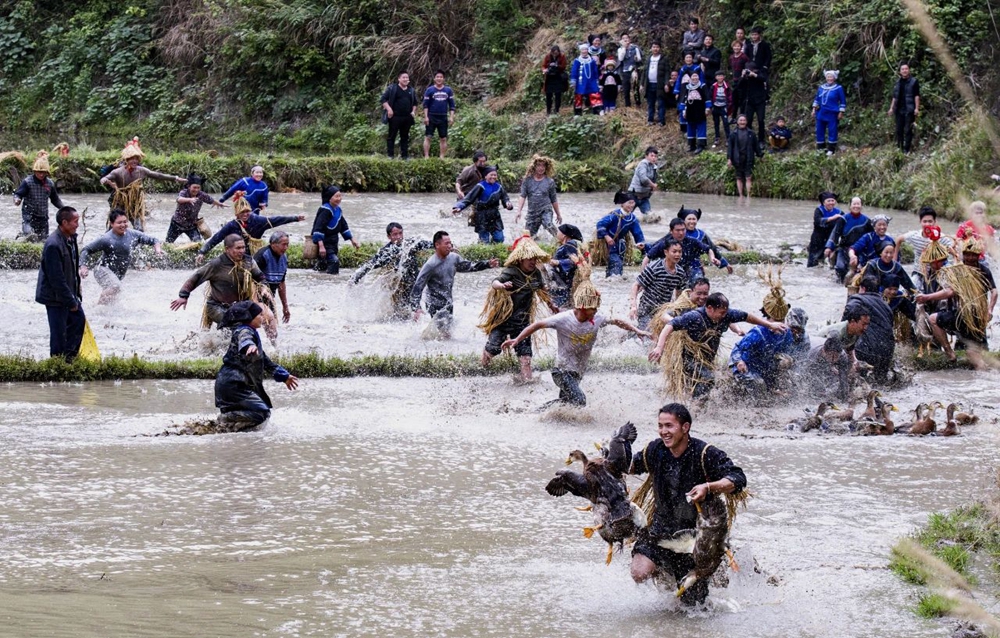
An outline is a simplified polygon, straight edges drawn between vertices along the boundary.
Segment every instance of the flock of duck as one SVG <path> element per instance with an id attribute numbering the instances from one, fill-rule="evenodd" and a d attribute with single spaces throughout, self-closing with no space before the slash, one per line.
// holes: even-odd
<path id="1" fill-rule="evenodd" d="M 960 434 L 960 426 L 974 425 L 979 419 L 974 413 L 961 411 L 956 403 L 945 405 L 939 401 L 918 404 L 914 410 L 912 422 L 897 425 L 891 418 L 892 412 L 898 411 L 897 406 L 883 400 L 880 391 L 872 390 L 867 394 L 867 405 L 857 416 L 853 408 L 842 409 L 833 403 L 827 402 L 820 403 L 815 412 L 806 409 L 807 415 L 788 424 L 787 430 L 805 432 L 816 430 L 823 433 L 865 435 L 878 435 L 907 434 L 913 436 L 954 436 Z M 936 418 L 938 409 L 946 409 L 946 418 L 943 424 Z"/>

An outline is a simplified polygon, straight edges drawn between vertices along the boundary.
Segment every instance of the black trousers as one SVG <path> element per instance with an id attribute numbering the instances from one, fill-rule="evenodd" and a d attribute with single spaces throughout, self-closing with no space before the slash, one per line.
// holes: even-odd
<path id="1" fill-rule="evenodd" d="M 632 71 L 622 71 L 622 90 L 624 94 L 624 105 L 627 107 L 631 107 L 632 87 L 631 77 Z"/>
<path id="2" fill-rule="evenodd" d="M 766 102 L 762 100 L 758 102 L 747 100 L 744 112 L 747 117 L 748 123 L 748 127 L 752 129 L 752 122 L 755 114 L 756 115 L 758 127 L 757 139 L 760 145 L 766 140 L 765 119 Z"/>
<path id="3" fill-rule="evenodd" d="M 413 116 L 408 113 L 404 115 L 395 115 L 388 121 L 387 152 L 388 157 L 393 158 L 394 154 L 395 141 L 398 133 L 400 144 L 400 156 L 404 159 L 408 159 L 409 136 L 410 130 L 414 122 Z"/>
<path id="4" fill-rule="evenodd" d="M 546 110 L 547 114 L 553 112 L 558 113 L 561 107 L 563 91 L 548 91 L 545 93 L 546 101 Z"/>
<path id="5" fill-rule="evenodd" d="M 915 117 L 913 113 L 902 113 L 897 111 L 895 119 L 896 125 L 895 139 L 897 144 L 905 153 L 909 153 L 911 149 L 913 136 Z"/>
<path id="6" fill-rule="evenodd" d="M 69 361 L 75 359 L 79 352 L 84 334 L 86 320 L 82 305 L 79 305 L 76 311 L 72 311 L 66 306 L 46 306 L 48 323 L 50 330 L 50 357 L 62 356 Z"/>

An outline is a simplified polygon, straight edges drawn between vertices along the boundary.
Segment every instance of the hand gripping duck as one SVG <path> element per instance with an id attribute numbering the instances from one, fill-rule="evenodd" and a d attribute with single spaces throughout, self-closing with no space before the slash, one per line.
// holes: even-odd
<path id="1" fill-rule="evenodd" d="M 568 469 L 560 471 L 546 486 L 546 491 L 553 496 L 562 496 L 568 493 L 588 499 L 593 505 L 584 509 L 593 511 L 594 526 L 584 528 L 584 535 L 590 538 L 596 530 L 608 544 L 606 563 L 610 564 L 615 544 L 621 548 L 626 540 L 634 536 L 646 523 L 645 514 L 634 504 L 629 501 L 623 474 L 627 471 L 632 458 L 631 444 L 637 439 L 637 432 L 633 423 L 626 423 L 617 430 L 607 445 L 602 447 L 603 458 L 589 459 L 581 450 L 573 450 L 566 461 L 567 465 L 579 460 L 583 465 L 583 474 Z"/>

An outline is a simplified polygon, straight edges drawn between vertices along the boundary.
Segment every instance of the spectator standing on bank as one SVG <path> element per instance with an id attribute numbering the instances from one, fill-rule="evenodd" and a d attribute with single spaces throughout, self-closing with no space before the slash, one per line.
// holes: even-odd
<path id="1" fill-rule="evenodd" d="M 605 63 L 605 67 L 601 75 L 600 82 L 603 107 L 603 113 L 610 113 L 616 110 L 622 82 L 621 76 L 615 68 L 616 64 L 615 59 L 608 59 Z"/>
<path id="2" fill-rule="evenodd" d="M 715 78 L 716 74 L 722 67 L 722 53 L 718 48 L 714 47 L 714 37 L 710 34 L 705 36 L 704 41 L 704 47 L 694 60 L 702 66 L 703 78 L 704 83 L 710 82 Z"/>
<path id="3" fill-rule="evenodd" d="M 758 127 L 757 139 L 761 142 L 766 138 L 765 122 L 767 97 L 766 76 L 753 61 L 749 61 L 744 70 L 740 86 L 744 101 L 742 111 L 747 116 L 748 126 L 752 128 L 752 120 L 756 116 Z"/>
<path id="4" fill-rule="evenodd" d="M 590 55 L 597 63 L 599 68 L 603 68 L 604 65 L 607 58 L 607 54 L 602 46 L 602 35 L 592 34 L 588 36 L 588 51 Z"/>
<path id="5" fill-rule="evenodd" d="M 688 151 L 692 153 L 699 154 L 704 150 L 707 144 L 707 120 L 712 108 L 712 103 L 708 87 L 702 83 L 700 77 L 697 73 L 692 73 L 688 84 L 682 87 L 680 97 L 685 103 L 685 118 L 687 122 Z"/>
<path id="6" fill-rule="evenodd" d="M 692 16 L 689 20 L 689 25 L 688 30 L 684 32 L 680 49 L 684 55 L 690 54 L 693 56 L 700 54 L 704 45 L 704 40 L 706 35 L 704 30 L 700 28 L 698 18 Z"/>
<path id="7" fill-rule="evenodd" d="M 734 109 L 733 118 L 740 112 L 742 112 L 743 104 L 743 94 L 741 88 L 741 81 L 743 77 L 743 71 L 749 59 L 743 51 L 743 43 L 735 39 L 731 44 L 731 49 L 732 53 L 728 58 L 731 71 Z"/>
<path id="8" fill-rule="evenodd" d="M 439 157 L 444 160 L 447 148 L 448 127 L 453 124 L 456 108 L 453 89 L 445 85 L 445 74 L 441 69 L 435 72 L 433 84 L 426 89 L 423 98 L 424 122 L 425 126 L 424 151 L 424 159 L 429 158 L 431 139 L 436 130 L 439 137 Z"/>
<path id="9" fill-rule="evenodd" d="M 646 84 L 645 96 L 647 104 L 647 125 L 655 125 L 654 114 L 658 117 L 658 121 L 661 126 L 665 125 L 666 103 L 666 94 L 672 94 L 672 86 L 667 86 L 670 73 L 668 60 L 661 52 L 661 44 L 655 40 L 651 45 L 651 52 L 645 68 Z"/>
<path id="10" fill-rule="evenodd" d="M 409 136 L 410 130 L 414 123 L 418 101 L 414 90 L 409 84 L 410 80 L 409 73 L 405 71 L 399 74 L 397 82 L 390 85 L 382 95 L 380 101 L 384 112 L 383 121 L 388 124 L 387 147 L 387 154 L 388 158 L 394 158 L 395 142 L 398 134 L 400 142 L 400 157 L 405 160 L 409 158 Z"/>
<path id="11" fill-rule="evenodd" d="M 729 119 L 733 114 L 733 95 L 731 87 L 725 80 L 725 72 L 720 69 L 715 72 L 715 82 L 711 88 L 710 95 L 712 106 L 712 115 L 714 124 L 715 140 L 712 148 L 718 148 L 720 140 L 720 118 L 725 132 L 725 140 L 728 141 L 730 130 Z"/>
<path id="12" fill-rule="evenodd" d="M 637 72 L 642 61 L 642 56 L 641 51 L 638 46 L 631 43 L 630 35 L 624 32 L 621 36 L 621 42 L 617 54 L 618 64 L 618 69 L 621 74 L 622 82 L 622 90 L 624 93 L 624 103 L 625 107 L 631 107 L 631 95 L 633 88 L 633 82 L 638 80 L 638 76 Z M 636 75 L 635 79 L 632 75 Z"/>
<path id="13" fill-rule="evenodd" d="M 888 113 L 895 114 L 895 139 L 898 146 L 903 152 L 908 154 L 911 150 L 914 125 L 920 111 L 920 91 L 918 81 L 911 74 L 911 69 L 907 63 L 902 63 L 899 68 L 899 77 L 893 89 L 892 98 Z"/>
<path id="14" fill-rule="evenodd" d="M 562 95 L 566 90 L 568 82 L 568 76 L 566 72 L 567 61 L 565 56 L 558 45 L 553 45 L 548 53 L 544 58 L 542 63 L 543 77 L 543 91 L 546 97 L 546 114 L 558 113 L 561 107 Z"/>
<path id="15" fill-rule="evenodd" d="M 772 59 L 772 49 L 769 43 L 763 40 L 763 28 L 759 26 L 754 26 L 751 30 L 749 44 L 744 44 L 744 51 L 747 55 L 748 59 L 756 64 L 760 73 L 767 82 L 771 71 Z"/>
<path id="16" fill-rule="evenodd" d="M 828 156 L 832 155 L 837 151 L 838 137 L 838 125 L 846 109 L 846 97 L 843 89 L 836 81 L 840 71 L 828 70 L 823 73 L 827 82 L 819 87 L 812 106 L 812 114 L 816 121 L 816 141 L 817 149 L 821 152 L 825 149 Z"/>
<path id="17" fill-rule="evenodd" d="M 574 115 L 582 115 L 585 108 L 590 108 L 591 112 L 596 115 L 600 113 L 602 105 L 599 81 L 600 70 L 597 62 L 590 54 L 590 47 L 586 44 L 579 44 L 579 55 L 572 64 L 570 80 L 574 88 Z"/>

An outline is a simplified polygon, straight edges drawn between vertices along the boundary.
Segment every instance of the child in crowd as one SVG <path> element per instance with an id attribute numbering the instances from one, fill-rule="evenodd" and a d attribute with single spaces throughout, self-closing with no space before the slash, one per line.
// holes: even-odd
<path id="1" fill-rule="evenodd" d="M 612 58 L 608 58 L 605 63 L 603 71 L 601 75 L 600 82 L 602 97 L 604 108 L 603 113 L 610 113 L 615 110 L 619 93 L 619 88 L 622 84 L 622 77 L 616 69 L 616 61 Z"/>
<path id="2" fill-rule="evenodd" d="M 769 131 L 768 142 L 772 153 L 784 152 L 787 149 L 792 137 L 792 132 L 786 125 L 786 121 L 783 116 L 779 116 L 776 121 L 775 126 Z"/>
<path id="3" fill-rule="evenodd" d="M 710 94 L 712 106 L 712 113 L 714 125 L 715 137 L 713 148 L 718 148 L 720 140 L 720 118 L 726 134 L 724 140 L 728 140 L 730 133 L 729 119 L 733 114 L 733 93 L 731 87 L 725 80 L 725 73 L 722 69 L 715 72 L 715 82 L 712 86 Z"/>

